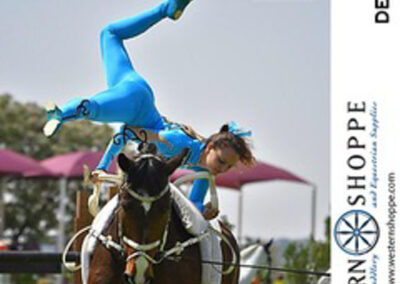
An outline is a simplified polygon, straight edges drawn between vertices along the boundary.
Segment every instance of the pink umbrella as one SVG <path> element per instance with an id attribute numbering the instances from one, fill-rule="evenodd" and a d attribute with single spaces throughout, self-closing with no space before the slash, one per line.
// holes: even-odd
<path id="1" fill-rule="evenodd" d="M 282 180 L 303 183 L 308 184 L 308 182 L 286 170 L 258 161 L 254 166 L 248 167 L 241 165 L 223 174 L 221 174 L 216 177 L 216 181 L 217 185 L 218 185 L 234 189 L 240 190 L 242 186 L 249 183 L 270 181 L 273 180 Z"/>
<path id="2" fill-rule="evenodd" d="M 178 179 L 184 176 L 194 172 L 193 170 L 183 169 L 177 169 L 170 177 L 170 181 L 173 182 Z"/>
<path id="3" fill-rule="evenodd" d="M 280 180 L 308 184 L 312 186 L 312 201 L 311 219 L 312 221 L 311 236 L 314 236 L 315 218 L 315 207 L 316 209 L 315 200 L 316 200 L 315 195 L 316 193 L 315 186 L 307 181 L 293 174 L 288 171 L 278 167 L 270 165 L 261 161 L 257 161 L 255 165 L 251 167 L 247 167 L 241 164 L 225 173 L 216 176 L 216 185 L 219 186 L 225 187 L 239 191 L 239 207 L 238 234 L 239 238 L 241 237 L 242 221 L 242 205 L 243 203 L 242 186 L 250 183 L 261 182 L 276 180 Z M 171 178 L 171 182 L 191 172 L 190 170 L 183 169 L 175 172 Z"/>
<path id="4" fill-rule="evenodd" d="M 79 151 L 77 152 L 73 152 L 49 158 L 40 162 L 43 167 L 48 169 L 52 171 L 54 175 L 58 177 L 62 177 L 70 179 L 83 178 L 83 165 L 87 164 L 92 172 L 95 169 L 101 158 L 104 152 L 98 151 L 95 152 L 91 151 Z M 25 176 L 30 177 L 38 176 L 42 176 L 42 172 L 33 170 L 25 172 Z M 114 160 L 110 167 L 110 172 L 116 173 L 116 165 Z"/>
<path id="5" fill-rule="evenodd" d="M 40 164 L 44 167 L 51 170 L 54 174 L 53 176 L 59 177 L 60 197 L 59 212 L 60 216 L 64 216 L 66 208 L 64 200 L 66 200 L 67 183 L 67 179 L 79 179 L 83 178 L 83 165 L 88 165 L 90 170 L 93 171 L 99 162 L 103 154 L 101 151 L 94 152 L 90 151 L 79 151 L 57 156 L 44 160 Z M 58 247 L 60 251 L 64 248 L 65 242 L 65 221 L 62 217 L 59 222 L 59 226 Z M 37 171 L 28 171 L 24 176 L 33 177 L 43 176 L 41 172 Z M 116 165 L 114 160 L 110 168 L 110 172 L 116 172 Z"/>
<path id="6" fill-rule="evenodd" d="M 30 171 L 35 171 L 50 175 L 53 174 L 48 169 L 44 167 L 37 161 L 29 157 L 13 151 L 4 149 L 0 151 L 0 176 L 9 175 L 15 175 L 22 176 L 25 172 Z"/>
<path id="7" fill-rule="evenodd" d="M 13 151 L 4 149 L 0 149 L 0 176 L 11 176 L 9 175 L 18 176 L 23 176 L 23 172 L 30 170 L 34 170 L 42 172 L 42 173 L 51 174 L 47 169 L 40 165 L 40 163 L 33 159 L 29 157 Z M 3 184 L 4 180 L 2 178 L 0 186 L 0 236 L 4 235 L 3 234 L 4 226 L 4 217 L 3 190 Z"/>
<path id="8" fill-rule="evenodd" d="M 270 181 L 273 180 L 283 180 L 302 183 L 308 184 L 310 183 L 301 178 L 293 174 L 288 171 L 268 164 L 260 161 L 257 161 L 255 165 L 251 167 L 247 167 L 242 164 L 232 169 L 225 173 L 217 175 L 216 180 L 216 185 L 236 190 L 240 190 L 242 186 L 249 183 Z M 181 177 L 193 172 L 193 171 L 186 169 L 180 169 L 175 171 L 171 177 L 171 181 L 174 181 Z"/>
<path id="9" fill-rule="evenodd" d="M 222 186 L 234 189 L 239 191 L 239 206 L 238 235 L 241 239 L 242 229 L 242 217 L 243 197 L 241 187 L 249 183 L 262 182 L 275 180 L 279 180 L 302 183 L 312 185 L 312 192 L 311 201 L 312 205 L 311 214 L 312 225 L 311 232 L 311 236 L 314 237 L 315 209 L 315 187 L 307 181 L 293 174 L 286 170 L 265 163 L 258 160 L 255 165 L 251 167 L 248 167 L 241 165 L 223 174 L 218 175 L 216 178 L 216 184 Z"/>

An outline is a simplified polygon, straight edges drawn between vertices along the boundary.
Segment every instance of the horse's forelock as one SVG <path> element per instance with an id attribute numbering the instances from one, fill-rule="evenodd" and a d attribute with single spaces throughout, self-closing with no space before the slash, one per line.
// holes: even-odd
<path id="1" fill-rule="evenodd" d="M 130 181 L 133 190 L 138 190 L 142 191 L 148 189 L 146 190 L 150 191 L 145 193 L 152 195 L 156 194 L 163 189 L 165 181 L 165 176 L 163 170 L 164 162 L 159 160 L 155 158 L 146 158 L 142 159 L 138 159 L 136 164 L 136 168 L 134 172 L 133 176 L 128 177 L 128 182 Z"/>
<path id="2" fill-rule="evenodd" d="M 155 174 L 160 173 L 162 170 L 163 162 L 160 161 L 154 158 L 144 158 L 146 159 L 139 160 L 139 162 L 137 167 L 137 171 L 140 175 L 145 176 L 151 176 Z"/>

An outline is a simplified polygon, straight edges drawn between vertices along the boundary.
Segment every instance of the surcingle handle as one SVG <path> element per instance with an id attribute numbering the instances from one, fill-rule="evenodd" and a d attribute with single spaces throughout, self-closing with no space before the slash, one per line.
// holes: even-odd
<path id="1" fill-rule="evenodd" d="M 179 178 L 179 179 L 175 180 L 174 185 L 176 185 L 179 189 L 179 186 L 186 182 L 188 182 L 199 179 L 209 179 L 210 197 L 211 201 L 212 209 L 218 210 L 219 206 L 218 198 L 216 190 L 215 181 L 214 177 L 209 173 L 205 171 L 203 171 L 199 172 L 191 173 Z"/>
<path id="2" fill-rule="evenodd" d="M 115 184 L 119 186 L 123 183 L 123 179 L 122 175 L 115 175 L 104 173 L 100 173 L 93 177 L 88 166 L 84 164 L 84 185 L 93 185 L 93 191 L 88 200 L 88 207 L 89 211 L 92 216 L 96 216 L 99 210 L 99 202 L 101 190 L 101 184 L 105 182 L 111 183 Z"/>

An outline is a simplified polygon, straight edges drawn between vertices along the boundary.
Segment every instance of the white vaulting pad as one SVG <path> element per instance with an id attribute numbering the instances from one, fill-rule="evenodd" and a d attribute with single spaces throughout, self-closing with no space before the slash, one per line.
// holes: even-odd
<path id="1" fill-rule="evenodd" d="M 208 229 L 209 224 L 204 218 L 200 212 L 191 201 L 187 199 L 183 193 L 174 185 L 171 182 L 170 186 L 173 200 L 174 200 L 174 204 L 178 214 L 179 215 L 186 230 L 191 234 L 197 236 Z"/>
<path id="2" fill-rule="evenodd" d="M 94 219 L 92 223 L 91 229 L 97 231 L 95 232 L 101 233 L 105 228 L 105 227 L 110 221 L 112 216 L 118 205 L 118 195 L 115 195 L 99 212 Z M 88 279 L 89 273 L 90 259 L 95 247 L 97 240 L 95 237 L 90 234 L 87 234 L 83 242 L 81 250 L 81 274 L 83 283 L 86 284 Z"/>
<path id="3" fill-rule="evenodd" d="M 172 195 L 174 200 L 174 204 L 185 228 L 191 235 L 198 236 L 204 232 L 209 231 L 209 226 L 211 226 L 208 221 L 204 219 L 202 215 L 192 202 L 186 198 L 182 192 L 174 185 L 170 183 Z M 218 236 L 210 230 L 210 235 L 200 241 L 200 247 L 202 260 L 221 262 L 223 261 L 222 257 L 222 253 Z M 221 284 L 221 276 L 222 266 L 203 263 L 202 266 L 202 284 Z"/>
<path id="4" fill-rule="evenodd" d="M 332 122 L 331 201 L 332 207 L 331 222 L 332 226 L 331 259 L 332 283 L 361 283 L 365 284 L 386 283 L 391 284 L 400 283 L 400 220 L 399 213 L 400 195 L 398 191 L 400 174 L 400 38 L 400 7 L 398 1 L 380 0 L 373 1 L 354 0 L 350 1 L 331 1 L 332 19 L 331 51 L 332 55 L 331 106 Z"/>
<path id="5" fill-rule="evenodd" d="M 218 236 L 215 233 L 211 232 L 211 234 L 200 242 L 200 247 L 202 260 L 217 262 L 221 262 L 223 261 L 221 248 Z M 221 272 L 223 267 L 219 265 L 216 265 L 204 263 L 202 265 L 202 284 L 220 284 L 221 282 L 222 276 Z"/>

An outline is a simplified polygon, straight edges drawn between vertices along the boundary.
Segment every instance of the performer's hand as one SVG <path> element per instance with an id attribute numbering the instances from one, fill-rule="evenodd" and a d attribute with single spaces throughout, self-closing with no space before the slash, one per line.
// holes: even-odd
<path id="1" fill-rule="evenodd" d="M 103 170 L 96 170 L 91 172 L 90 181 L 93 183 L 95 183 L 99 180 L 96 178 L 99 178 L 97 177 L 103 174 L 106 174 L 107 172 Z"/>
<path id="2" fill-rule="evenodd" d="M 211 203 L 212 202 L 208 202 L 204 207 L 203 215 L 206 220 L 210 220 L 216 218 L 218 216 L 219 212 L 219 210 L 217 209 L 213 209 Z"/>

